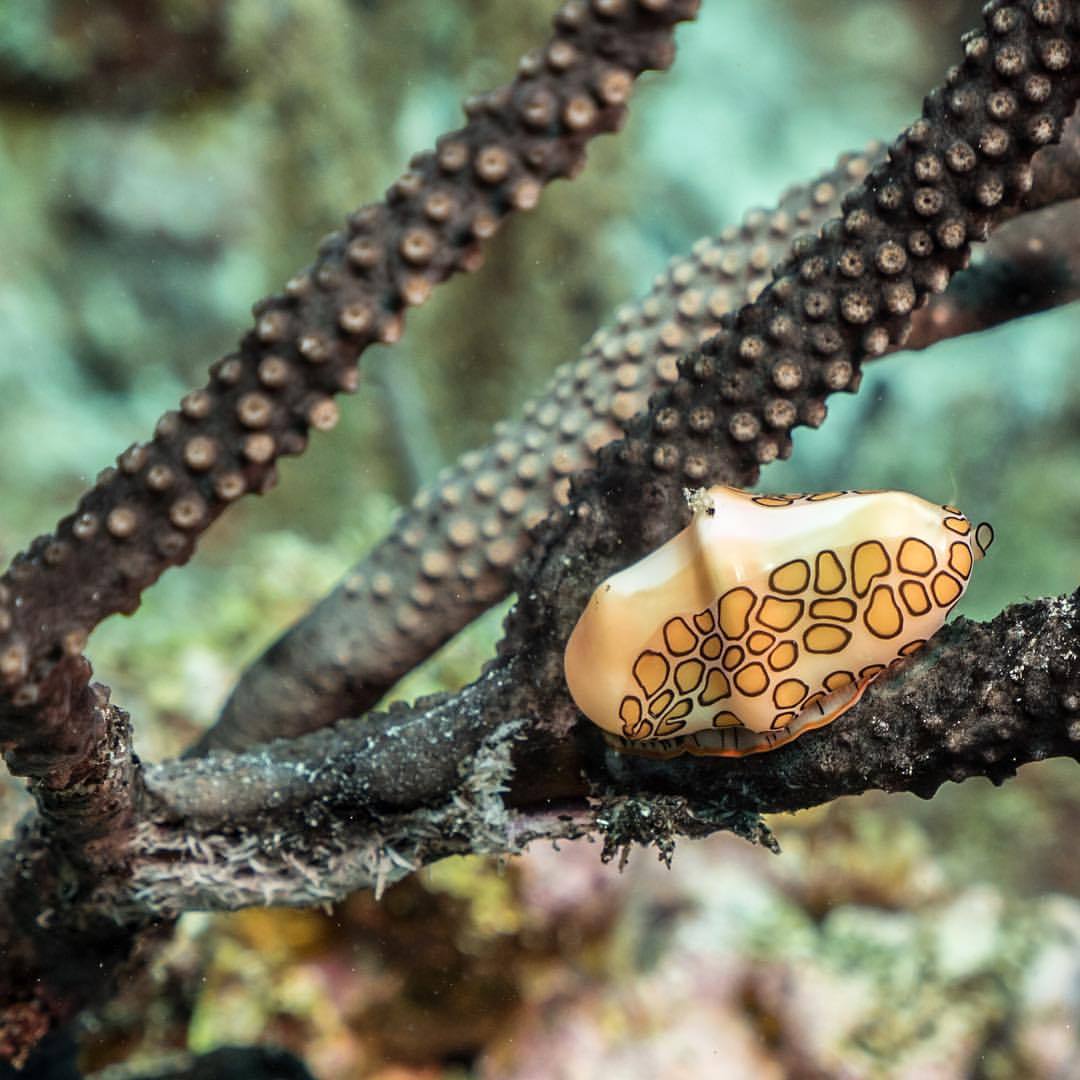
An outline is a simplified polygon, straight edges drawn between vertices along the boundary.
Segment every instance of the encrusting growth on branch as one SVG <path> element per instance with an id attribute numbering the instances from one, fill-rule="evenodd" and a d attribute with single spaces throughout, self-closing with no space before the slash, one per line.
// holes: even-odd
<path id="1" fill-rule="evenodd" d="M 292 278 L 283 292 L 255 305 L 255 324 L 237 351 L 212 366 L 209 384 L 186 395 L 179 410 L 161 417 L 152 442 L 126 450 L 53 534 L 37 539 L 0 580 L 0 737 L 18 743 L 13 767 L 38 772 L 45 758 L 76 759 L 88 750 L 77 731 L 61 749 L 59 734 L 89 673 L 81 655 L 88 633 L 109 614 L 134 611 L 144 590 L 165 570 L 188 560 L 201 533 L 237 498 L 272 486 L 278 457 L 304 451 L 310 429 L 330 429 L 338 418 L 334 395 L 356 389 L 356 357 L 370 343 L 397 340 L 406 308 L 422 303 L 436 283 L 480 264 L 480 247 L 510 212 L 534 207 L 544 184 L 580 169 L 589 138 L 619 127 L 636 75 L 671 63 L 674 25 L 693 16 L 699 0 L 568 0 L 555 18 L 555 33 L 544 48 L 523 58 L 515 82 L 467 102 L 467 126 L 440 139 L 434 152 L 417 155 L 381 202 L 352 213 L 343 229 L 324 239 L 314 266 Z"/>
<path id="2" fill-rule="evenodd" d="M 706 763 L 687 758 L 661 762 L 583 744 L 565 736 L 537 748 L 523 718 L 550 713 L 548 687 L 535 685 L 524 673 L 529 661 L 514 657 L 458 695 L 443 696 L 240 754 L 151 766 L 147 772 L 148 807 L 133 845 L 134 876 L 98 893 L 103 910 L 126 919 L 170 915 L 197 907 L 223 909 L 270 902 L 303 905 L 340 898 L 356 888 L 382 885 L 440 857 L 465 851 L 512 854 L 531 838 L 579 835 L 597 830 L 589 793 L 609 807 L 630 799 L 657 812 L 649 832 L 615 827 L 616 844 L 671 840 L 691 826 L 704 833 L 742 817 L 747 824 L 760 812 L 794 810 L 870 789 L 912 790 L 928 798 L 943 783 L 984 775 L 1000 783 L 1022 764 L 1057 755 L 1080 757 L 1080 599 L 1080 593 L 1014 605 L 986 624 L 957 619 L 898 678 L 876 681 L 855 708 L 828 728 L 761 757 Z M 684 817 L 664 823 L 660 798 L 680 799 Z"/>
<path id="3" fill-rule="evenodd" d="M 798 753 L 773 760 L 771 769 L 756 768 L 743 758 L 726 771 L 722 785 L 732 791 L 754 791 L 753 803 L 764 812 L 795 810 L 806 806 L 806 793 L 827 787 L 832 795 L 858 794 L 872 787 L 888 791 L 909 791 L 929 799 L 942 784 L 983 775 L 1000 784 L 1023 764 L 1058 755 L 1080 760 L 1080 655 L 1074 646 L 1080 631 L 1080 592 L 1012 605 L 989 622 L 979 624 L 959 617 L 945 626 L 933 639 L 926 654 L 905 669 L 903 678 L 882 679 L 870 687 L 863 702 L 832 726 L 829 737 L 797 740 Z M 721 785 L 708 770 L 694 770 L 684 759 L 663 770 L 647 759 L 612 754 L 606 759 L 613 779 L 621 790 L 680 794 L 694 801 L 718 797 Z"/>

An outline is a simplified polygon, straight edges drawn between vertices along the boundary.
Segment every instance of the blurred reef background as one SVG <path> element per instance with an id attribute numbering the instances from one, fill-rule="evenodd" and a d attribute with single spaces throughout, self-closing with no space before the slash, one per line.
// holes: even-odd
<path id="1" fill-rule="evenodd" d="M 540 849 L 505 865 L 451 859 L 389 890 L 380 901 L 361 894 L 328 912 L 251 911 L 227 918 L 189 915 L 157 963 L 93 1018 L 83 1038 L 83 1065 L 106 1076 L 182 1053 L 238 1043 L 275 1043 L 298 1053 L 318 1078 L 507 1078 L 1080 1077 L 1080 791 L 1074 764 L 1059 761 L 1028 767 L 1002 790 L 974 780 L 923 803 L 912 796 L 864 797 L 773 822 L 782 857 L 726 837 L 680 844 L 670 872 L 641 850 L 621 873 L 587 843 Z M 0 556 L 4 561 L 69 510 L 92 476 L 179 399 L 248 326 L 250 304 L 308 262 L 319 238 L 351 208 L 378 196 L 415 152 L 460 122 L 460 100 L 508 78 L 519 55 L 542 39 L 556 4 L 542 0 L 0 0 Z M 113 619 L 90 642 L 95 669 L 135 720 L 139 751 L 151 759 L 176 754 L 214 717 L 238 671 L 331 585 L 386 528 L 396 506 L 524 401 L 625 300 L 641 295 L 668 260 L 875 137 L 892 139 L 959 52 L 958 35 L 979 20 L 973 0 L 704 0 L 700 21 L 681 30 L 675 69 L 643 80 L 622 135 L 600 141 L 583 176 L 547 191 L 536 211 L 504 230 L 481 273 L 447 285 L 410 320 L 402 343 L 365 354 L 363 386 L 336 431 L 283 469 L 280 487 L 215 527 L 188 568 L 165 576 L 134 619 Z M 859 396 L 833 402 L 826 426 L 796 433 L 794 457 L 763 472 L 768 490 L 901 487 L 994 522 L 999 540 L 960 611 L 987 618 L 1012 600 L 1075 589 L 1080 573 L 1080 312 L 1068 308 L 930 350 L 870 364 Z M 461 684 L 492 651 L 502 611 L 489 614 L 398 689 L 405 696 Z M 0 802 L 8 826 L 23 810 L 22 793 L 10 784 Z"/>

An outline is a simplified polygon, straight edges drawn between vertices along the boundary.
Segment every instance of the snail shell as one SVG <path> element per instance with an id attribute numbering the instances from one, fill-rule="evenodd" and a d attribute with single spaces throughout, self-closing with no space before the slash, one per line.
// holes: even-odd
<path id="1" fill-rule="evenodd" d="M 646 557 L 600 584 L 571 634 L 565 653 L 565 677 L 576 704 L 618 748 L 664 758 L 680 754 L 739 756 L 772 749 L 833 720 L 855 704 L 871 680 L 919 650 L 945 620 L 967 586 L 974 562 L 983 556 L 994 535 L 988 524 L 975 529 L 961 511 L 897 491 L 853 491 L 795 495 L 759 495 L 719 486 L 690 496 L 695 517 L 687 528 Z"/>

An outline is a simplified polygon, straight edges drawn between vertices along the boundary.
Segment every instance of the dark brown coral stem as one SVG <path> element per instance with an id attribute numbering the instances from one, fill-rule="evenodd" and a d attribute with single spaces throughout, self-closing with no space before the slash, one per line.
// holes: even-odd
<path id="1" fill-rule="evenodd" d="M 842 193 L 868 171 L 876 146 L 865 155 L 843 155 L 833 170 L 786 194 L 774 212 L 751 212 L 739 229 L 697 243 L 692 254 L 674 261 L 641 302 L 620 307 L 615 323 L 595 333 L 578 359 L 559 368 L 541 396 L 525 405 L 521 420 L 498 425 L 493 444 L 465 455 L 405 509 L 390 534 L 244 674 L 216 724 L 191 752 L 244 748 L 272 738 L 297 735 L 371 708 L 388 688 L 480 613 L 508 594 L 513 567 L 533 545 L 529 531 L 567 501 L 571 475 L 594 465 L 599 448 L 621 437 L 625 423 L 645 407 L 652 392 L 676 379 L 679 356 L 719 329 L 721 316 L 757 296 L 769 281 L 769 271 L 799 233 L 815 231 L 838 212 Z"/>
<path id="2" fill-rule="evenodd" d="M 754 792 L 753 803 L 761 812 L 792 811 L 809 805 L 806 797 L 824 782 L 835 796 L 860 793 L 871 788 L 912 792 L 929 799 L 943 783 L 984 775 L 998 784 L 1013 775 L 1021 765 L 1056 755 L 1080 759 L 1080 667 L 1075 644 L 1080 638 L 1080 591 L 1067 596 L 1014 605 L 986 624 L 957 619 L 935 635 L 930 652 L 897 677 L 876 682 L 856 709 L 830 726 L 827 739 L 797 739 L 783 757 L 770 755 L 767 763 L 744 758 L 724 773 L 723 783 L 683 758 L 658 769 L 656 762 L 624 755 L 608 754 L 607 764 L 620 789 L 681 795 L 692 800 L 706 800 L 727 793 Z"/>
<path id="3" fill-rule="evenodd" d="M 823 423 L 828 394 L 858 389 L 861 362 L 903 342 L 916 308 L 931 294 L 943 292 L 952 276 L 968 262 L 971 242 L 985 239 L 993 226 L 1011 214 L 1031 187 L 1031 157 L 1058 138 L 1080 90 L 1080 10 L 1076 4 L 1034 0 L 1026 5 L 995 3 L 986 5 L 987 30 L 967 37 L 964 60 L 925 101 L 923 115 L 890 148 L 887 159 L 844 199 L 842 219 L 829 223 L 821 236 L 799 244 L 759 299 L 725 320 L 723 331 L 680 364 L 680 381 L 652 396 L 648 415 L 631 422 L 627 440 L 601 449 L 597 471 L 578 486 L 577 517 L 587 508 L 591 548 L 607 566 L 598 578 L 669 536 L 685 517 L 681 488 L 709 482 L 746 483 L 755 479 L 760 466 L 790 454 L 792 428 Z M 580 528 L 574 523 L 546 555 L 557 561 L 578 547 L 568 538 Z M 546 595 L 533 581 L 523 608 Z"/>
<path id="4" fill-rule="evenodd" d="M 816 240 L 799 245 L 775 284 L 725 326 L 721 339 L 683 361 L 676 383 L 653 397 L 647 418 L 630 423 L 629 439 L 604 451 L 561 516 L 547 525 L 534 563 L 519 569 L 520 601 L 499 658 L 469 690 L 240 755 L 152 768 L 126 843 L 94 880 L 72 874 L 39 810 L 0 864 L 0 951 L 21 965 L 0 989 L 8 1052 L 16 1052 L 82 1003 L 150 920 L 196 906 L 310 902 L 382 882 L 451 851 L 512 851 L 531 836 L 571 835 L 588 827 L 587 781 L 604 797 L 602 817 L 612 841 L 657 839 L 746 822 L 762 809 L 808 805 L 871 786 L 929 792 L 946 779 L 981 774 L 1001 779 L 1023 761 L 1078 752 L 1080 695 L 1077 596 L 1021 605 L 985 628 L 958 622 L 894 681 L 878 684 L 837 725 L 767 756 L 740 762 L 644 762 L 605 751 L 597 733 L 573 709 L 562 680 L 561 653 L 570 627 L 596 581 L 678 527 L 684 482 L 752 477 L 759 465 L 786 451 L 792 424 L 821 422 L 825 392 L 855 388 L 860 361 L 899 342 L 915 304 L 966 260 L 968 239 L 985 233 L 1025 191 L 1032 150 L 1053 138 L 1077 94 L 1078 3 L 1032 0 L 1027 5 L 989 5 L 989 33 L 968 40 L 969 58 L 868 182 L 845 201 L 845 219 Z M 32 653 L 5 652 L 0 662 L 23 712 L 65 696 L 49 633 L 32 625 Z M 63 603 L 62 593 L 67 553 L 42 544 L 11 579 L 40 618 Z M 168 421 L 162 440 L 200 463 L 212 449 L 192 435 L 190 417 Z M 311 281 L 264 312 L 292 318 L 323 302 Z M 106 525 L 103 557 L 142 534 L 122 515 Z M 40 804 L 77 818 L 72 772 Z M 23 767 L 47 777 L 58 767 L 47 742 Z M 126 561 L 104 560 L 116 573 L 114 600 L 136 579 Z M 126 819 L 104 804 L 87 817 L 123 832 Z M 149 463 L 105 480 L 102 492 L 126 489 Z M 633 805 L 664 810 L 660 826 L 644 829 Z M 85 672 L 73 668 L 68 698 L 90 708 L 77 687 Z M 100 744 L 80 731 L 81 750 L 65 747 L 70 759 Z M 52 673 L 43 692 L 23 668 Z M 103 732 L 117 732 L 123 718 L 103 716 Z M 2 735 L 19 739 L 10 708 Z M 260 329 L 249 348 L 272 344 Z"/>
<path id="5" fill-rule="evenodd" d="M 904 349 L 925 349 L 940 341 L 990 328 L 1011 320 L 1068 304 L 1080 298 L 1080 250 L 1075 239 L 1080 233 L 1080 197 L 1049 205 L 1006 223 L 994 236 L 981 261 L 956 276 L 947 291 L 918 313 Z"/>
<path id="6" fill-rule="evenodd" d="M 566 500 L 568 466 L 588 467 L 601 446 L 620 437 L 628 416 L 675 376 L 678 345 L 712 336 L 722 315 L 737 303 L 754 300 L 770 281 L 772 267 L 788 254 L 794 236 L 812 233 L 839 211 L 841 198 L 884 153 L 875 145 L 863 155 L 844 155 L 832 170 L 788 192 L 772 211 L 751 211 L 740 227 L 697 242 L 692 253 L 674 261 L 645 298 L 620 308 L 615 323 L 595 334 L 577 360 L 560 368 L 543 395 L 526 405 L 521 420 L 499 426 L 493 444 L 465 455 L 434 484 L 420 492 L 389 533 L 338 585 L 245 672 L 215 725 L 191 752 L 244 748 L 274 737 L 289 737 L 368 710 L 397 681 L 478 614 L 510 592 L 511 564 L 533 545 L 530 530 Z M 1072 241 L 1080 214 L 1080 188 L 1080 116 L 1072 114 L 1060 145 L 1043 148 L 1033 160 L 1033 187 L 1023 201 L 1024 213 L 993 234 L 982 262 L 959 273 L 945 290 L 912 315 L 912 332 L 901 347 L 910 351 L 1068 302 L 1080 296 L 1080 258 Z M 555 418 L 572 419 L 579 408 L 588 420 L 556 425 Z"/>
<path id="7" fill-rule="evenodd" d="M 336 394 L 356 388 L 356 357 L 369 343 L 397 340 L 406 308 L 422 303 L 434 286 L 457 272 L 479 266 L 481 245 L 513 211 L 532 208 L 545 184 L 579 170 L 590 138 L 619 127 L 636 75 L 671 63 L 674 25 L 693 16 L 699 0 L 670 0 L 593 4 L 569 0 L 556 17 L 555 33 L 542 49 L 525 57 L 512 84 L 469 101 L 467 126 L 440 139 L 434 152 L 417 155 L 382 202 L 351 214 L 344 229 L 325 238 L 314 266 L 292 278 L 283 292 L 255 305 L 256 322 L 235 353 L 214 364 L 208 385 L 185 396 L 180 409 L 161 418 L 152 442 L 126 450 L 52 535 L 37 539 L 0 581 L 0 739 L 16 743 L 33 736 L 38 759 L 65 740 L 61 730 L 89 672 L 80 656 L 88 634 L 105 616 L 136 609 L 141 593 L 165 570 L 188 560 L 201 533 L 241 495 L 263 492 L 273 483 L 277 458 L 304 451 L 310 429 L 329 429 L 337 419 Z"/>
<path id="8" fill-rule="evenodd" d="M 107 689 L 96 685 L 87 687 L 76 702 L 83 733 L 89 736 L 86 752 L 68 768 L 48 757 L 43 765 L 19 756 L 11 767 L 38 775 L 32 783 L 38 813 L 22 823 L 15 838 L 0 850 L 0 1059 L 21 1060 L 40 1036 L 72 1018 L 86 1001 L 101 993 L 107 974 L 128 956 L 133 943 L 131 932 L 110 915 L 82 910 L 80 905 L 100 880 L 127 880 L 131 870 L 131 843 L 142 794 L 141 777 L 131 746 L 131 724 L 126 714 L 109 703 Z"/>
<path id="9" fill-rule="evenodd" d="M 126 882 L 141 778 L 130 748 L 127 719 L 89 684 L 90 668 L 82 653 L 88 634 L 108 614 L 134 611 L 142 591 L 168 568 L 187 561 L 200 534 L 240 496 L 270 487 L 278 457 L 303 451 L 310 430 L 334 426 L 337 393 L 356 387 L 355 357 L 371 342 L 396 340 L 405 308 L 421 303 L 435 284 L 480 264 L 480 246 L 512 211 L 532 208 L 546 183 L 579 170 L 590 138 L 619 127 L 636 76 L 672 61 L 674 25 L 693 16 L 699 0 L 568 0 L 556 17 L 555 33 L 542 50 L 524 57 L 514 83 L 467 103 L 467 126 L 440 139 L 435 152 L 418 155 L 381 203 L 364 208 L 323 242 L 316 263 L 255 308 L 256 322 L 235 353 L 214 364 L 208 385 L 191 393 L 159 422 L 153 441 L 126 450 L 52 535 L 37 539 L 0 580 L 0 737 L 10 770 L 30 777 L 39 810 L 4 854 L 0 877 L 0 1053 L 16 1060 L 53 1025 L 101 994 L 146 919 L 125 926 L 84 903 L 88 890 Z"/>
<path id="10" fill-rule="evenodd" d="M 460 852 L 513 853 L 533 839 L 576 836 L 600 829 L 612 846 L 645 841 L 669 850 L 677 836 L 731 828 L 761 836 L 755 815 L 766 810 L 791 810 L 874 788 L 930 795 L 943 783 L 982 775 L 1000 782 L 1023 764 L 1053 756 L 1080 757 L 1080 593 L 1016 605 L 984 625 L 958 619 L 897 676 L 874 684 L 855 708 L 828 728 L 766 755 L 721 763 L 689 758 L 660 762 L 607 751 L 597 730 L 576 718 L 556 665 L 539 674 L 527 650 L 508 655 L 471 688 L 246 753 L 148 767 L 147 797 L 123 864 L 103 868 L 92 888 L 75 893 L 32 819 L 0 860 L 0 947 L 9 961 L 0 980 L 0 1052 L 23 1047 L 100 989 L 101 977 L 127 955 L 136 929 L 188 909 L 230 909 L 253 904 L 305 905 L 337 899 L 358 888 L 383 885 L 430 861 Z"/>
<path id="11" fill-rule="evenodd" d="M 598 799 L 601 818 L 622 802 L 661 806 L 666 798 L 678 800 L 685 816 L 670 825 L 668 840 L 686 828 L 705 833 L 766 811 L 794 810 L 874 788 L 930 795 L 943 783 L 980 775 L 1001 781 L 1026 762 L 1080 753 L 1080 593 L 1012 606 L 987 624 L 956 620 L 902 671 L 873 685 L 858 705 L 834 724 L 770 753 L 719 763 L 694 757 L 657 761 L 607 750 L 598 731 L 584 720 L 574 728 L 575 710 L 552 675 L 535 676 L 530 656 L 509 655 L 471 688 L 248 752 L 149 767 L 147 815 L 133 843 L 133 878 L 101 888 L 91 903 L 124 919 L 169 915 L 196 907 L 229 908 L 255 903 L 308 904 L 400 876 L 423 863 L 460 851 L 514 852 L 529 838 L 574 835 L 593 828 Z M 628 831 L 624 820 L 618 841 L 650 839 Z"/>

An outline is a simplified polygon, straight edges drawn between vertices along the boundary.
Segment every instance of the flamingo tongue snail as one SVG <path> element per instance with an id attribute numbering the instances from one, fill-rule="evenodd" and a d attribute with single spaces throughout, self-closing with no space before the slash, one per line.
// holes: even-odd
<path id="1" fill-rule="evenodd" d="M 569 638 L 565 654 L 565 677 L 576 704 L 616 748 L 657 757 L 678 755 L 739 756 L 773 749 L 830 722 L 854 705 L 872 680 L 918 651 L 941 625 L 966 588 L 975 561 L 983 557 L 994 535 L 988 523 L 974 528 L 961 511 L 897 491 L 849 491 L 794 495 L 758 495 L 727 486 L 692 493 L 693 520 L 686 529 L 643 559 L 606 580 L 596 590 Z"/>

